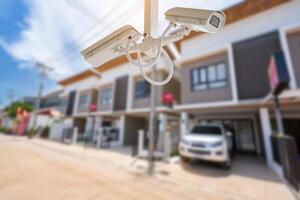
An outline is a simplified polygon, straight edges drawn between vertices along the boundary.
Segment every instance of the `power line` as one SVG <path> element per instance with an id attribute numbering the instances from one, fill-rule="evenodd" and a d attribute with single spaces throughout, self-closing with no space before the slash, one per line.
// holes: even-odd
<path id="1" fill-rule="evenodd" d="M 118 16 L 114 19 L 111 21 L 116 21 L 121 17 L 119 16 L 123 16 L 128 13 L 131 13 L 131 15 L 124 19 L 124 17 L 121 23 L 122 25 L 123 21 L 129 20 L 127 19 L 129 18 L 133 15 L 137 13 L 133 12 L 134 13 L 128 12 L 131 10 L 131 8 L 125 11 L 120 15 Z M 102 32 L 98 32 L 94 34 L 82 41 L 81 42 L 81 43 L 85 43 L 89 41 L 96 36 L 99 35 L 103 34 L 106 31 L 100 31 Z M 69 56 L 65 56 L 70 53 L 70 54 L 75 53 L 74 51 L 73 53 L 70 49 L 69 53 L 65 53 L 64 56 L 66 57 L 63 57 L 63 60 L 67 61 L 72 58 L 75 57 L 71 55 L 71 57 Z M 138 2 L 139 2 L 139 0 L 135 1 Z M 77 53 L 77 49 L 76 49 L 76 53 Z M 67 58 L 70 57 L 69 59 Z M 65 63 L 64 61 L 63 63 Z M 120 22 L 119 23 L 120 25 Z"/>
<path id="2" fill-rule="evenodd" d="M 79 3 L 72 0 L 66 0 L 66 2 L 78 11 L 81 11 L 79 12 L 92 20 L 97 22 L 99 20 L 97 16 L 96 16 L 85 8 L 86 7 L 83 7 L 79 4 L 77 4 Z"/>
<path id="3" fill-rule="evenodd" d="M 93 13 L 82 4 L 75 0 L 67 0 L 67 4 L 68 3 L 84 15 L 86 16 L 97 23 L 97 22 L 102 19 L 100 19 Z M 105 26 L 109 28 L 109 27 L 106 23 Z M 125 2 L 124 0 L 123 2 Z"/>
<path id="4" fill-rule="evenodd" d="M 69 51 L 64 53 L 62 56 L 65 56 L 61 59 L 57 59 L 52 62 L 54 64 L 56 62 L 55 66 L 56 65 L 60 64 L 60 65 L 64 64 L 70 60 L 71 59 L 78 55 L 77 49 L 74 49 L 74 51 L 70 50 Z M 126 18 L 123 18 L 123 20 L 117 24 L 123 24 L 125 22 L 134 15 L 135 15 L 141 11 L 140 6 L 135 9 L 134 12 L 128 12 L 132 9 L 130 8 L 122 13 L 120 16 L 124 16 L 125 13 L 126 14 L 128 15 L 125 15 Z M 89 41 L 93 38 L 97 36 L 98 35 L 100 35 L 105 32 L 103 31 L 102 31 L 94 34 L 87 38 L 83 41 L 81 42 L 85 43 Z M 118 17 L 112 21 L 119 19 L 119 15 Z M 135 1 L 138 2 L 139 2 L 139 0 Z M 135 12 L 136 10 L 138 12 Z"/>
<path id="5" fill-rule="evenodd" d="M 96 23 L 92 25 L 87 29 L 83 32 L 72 39 L 74 41 L 79 41 L 87 35 L 94 29 L 98 26 L 103 23 L 103 21 L 102 19 L 98 19 Z M 63 56 L 65 56 L 68 52 L 69 50 L 65 48 L 62 48 L 61 50 L 56 53 L 51 57 L 50 58 L 45 60 L 45 62 L 50 62 L 54 60 L 56 60 Z M 103 17 L 104 18 L 111 17 L 109 16 L 113 14 L 113 10 L 108 11 Z M 118 3 L 118 5 L 122 6 L 125 2 L 124 0 L 120 0 Z M 70 4 L 70 2 L 66 0 L 67 1 L 65 2 Z M 74 45 L 73 47 L 75 47 Z"/>

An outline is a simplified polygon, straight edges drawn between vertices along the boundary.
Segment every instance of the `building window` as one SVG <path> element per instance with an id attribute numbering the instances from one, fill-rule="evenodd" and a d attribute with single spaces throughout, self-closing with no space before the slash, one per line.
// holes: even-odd
<path id="1" fill-rule="evenodd" d="M 81 94 L 79 101 L 79 105 L 82 106 L 88 106 L 89 95 L 87 94 Z"/>
<path id="2" fill-rule="evenodd" d="M 135 99 L 137 99 L 148 98 L 150 95 L 150 84 L 146 81 L 145 80 L 141 80 L 141 81 L 136 82 L 135 87 Z"/>
<path id="3" fill-rule="evenodd" d="M 101 105 L 109 105 L 111 104 L 112 94 L 112 89 L 110 88 L 106 89 L 105 89 L 100 92 L 100 101 Z"/>
<path id="4" fill-rule="evenodd" d="M 86 109 L 88 109 L 89 101 L 89 93 L 82 93 L 80 96 L 78 106 L 78 112 L 85 112 L 89 111 Z"/>
<path id="5" fill-rule="evenodd" d="M 219 88 L 225 87 L 227 84 L 227 79 L 226 66 L 224 62 L 220 63 L 218 63 L 198 68 L 192 70 L 191 73 L 191 85 L 192 91 L 198 91 L 210 89 Z"/>

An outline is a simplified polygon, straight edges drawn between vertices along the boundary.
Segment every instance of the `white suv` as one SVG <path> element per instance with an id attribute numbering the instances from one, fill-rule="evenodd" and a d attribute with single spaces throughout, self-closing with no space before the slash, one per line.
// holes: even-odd
<path id="1" fill-rule="evenodd" d="M 179 152 L 182 160 L 185 162 L 189 161 L 191 159 L 197 159 L 215 162 L 222 164 L 224 168 L 229 169 L 231 165 L 231 156 L 232 144 L 231 133 L 226 131 L 223 125 L 197 125 L 187 134 L 182 136 L 179 146 Z"/>

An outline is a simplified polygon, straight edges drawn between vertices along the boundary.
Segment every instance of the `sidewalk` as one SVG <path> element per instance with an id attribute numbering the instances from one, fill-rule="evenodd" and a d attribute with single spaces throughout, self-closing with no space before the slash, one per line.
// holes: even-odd
<path id="1" fill-rule="evenodd" d="M 277 200 L 290 200 L 294 199 L 287 187 L 271 172 L 261 163 L 245 162 L 241 158 L 229 173 L 217 168 L 196 163 L 182 166 L 177 163 L 166 164 L 161 162 L 157 164 L 156 172 L 152 178 L 141 172 L 146 170 L 147 165 L 146 161 L 138 161 L 133 165 L 133 159 L 128 155 L 106 150 L 85 149 L 81 146 L 65 145 L 38 139 L 31 140 L 0 135 L 0 199 L 40 199 L 110 199 L 167 199 L 178 200 L 187 199 L 196 200 L 200 199 L 207 200 L 239 200 L 243 199 L 258 200 L 268 199 Z M 249 164 L 251 168 L 245 169 Z"/>

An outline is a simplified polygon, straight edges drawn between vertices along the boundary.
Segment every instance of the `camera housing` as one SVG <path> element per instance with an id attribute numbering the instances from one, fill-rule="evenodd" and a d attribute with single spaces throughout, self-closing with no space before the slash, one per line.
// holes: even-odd
<path id="1" fill-rule="evenodd" d="M 226 19 L 225 14 L 220 11 L 175 7 L 176 8 L 169 9 L 165 14 L 166 19 L 169 21 L 169 25 L 161 35 L 160 37 L 154 39 L 151 35 L 139 33 L 136 29 L 129 25 L 124 26 L 110 34 L 103 39 L 97 42 L 81 52 L 86 61 L 93 66 L 94 69 L 111 60 L 117 57 L 124 55 L 126 56 L 130 64 L 139 68 L 144 79 L 153 85 L 162 86 L 170 81 L 174 72 L 174 66 L 172 60 L 167 52 L 162 47 L 171 43 L 178 41 L 189 35 L 191 31 L 213 33 L 217 33 L 224 27 Z M 169 69 L 169 73 L 166 79 L 162 81 L 157 81 L 153 80 L 145 73 L 144 68 L 147 67 L 152 67 L 156 65 L 161 57 L 163 54 Z M 131 54 L 136 54 L 136 58 L 132 58 Z M 171 29 L 180 28 L 170 33 Z"/>
<path id="2" fill-rule="evenodd" d="M 81 52 L 81 55 L 84 57 L 87 62 L 91 64 L 94 68 L 98 67 L 103 64 L 110 60 L 120 56 L 123 55 L 119 50 L 120 49 L 125 48 L 129 38 L 139 33 L 136 29 L 129 25 L 125 25 L 107 36 L 101 40 L 97 42 Z"/>
<path id="3" fill-rule="evenodd" d="M 224 13 L 220 11 L 216 11 L 199 9 L 197 9 L 176 7 L 170 9 L 165 13 L 165 17 L 168 21 L 180 26 L 184 26 L 194 31 L 201 32 L 216 33 L 220 31 L 224 26 L 225 25 L 226 17 Z"/>

